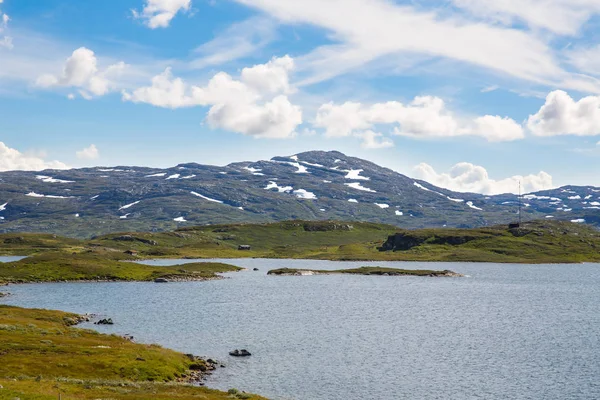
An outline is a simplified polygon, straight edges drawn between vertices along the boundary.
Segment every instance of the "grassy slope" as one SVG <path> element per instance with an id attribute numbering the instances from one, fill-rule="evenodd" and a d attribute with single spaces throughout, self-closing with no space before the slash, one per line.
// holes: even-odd
<path id="1" fill-rule="evenodd" d="M 60 392 L 63 399 L 174 399 L 203 399 L 210 400 L 231 399 L 227 393 L 181 384 L 174 384 L 175 380 L 184 378 L 189 372 L 190 365 L 199 361 L 193 361 L 185 355 L 154 345 L 136 344 L 114 335 L 105 335 L 89 330 L 76 329 L 71 327 L 77 316 L 59 311 L 33 310 L 4 306 L 0 306 L 0 386 L 0 399 L 57 399 Z"/>
<path id="2" fill-rule="evenodd" d="M 101 276 L 117 271 L 123 279 L 149 279 L 155 275 L 144 267 L 120 263 L 120 259 L 134 259 L 123 254 L 124 250 L 137 250 L 140 258 L 180 258 L 184 257 L 205 258 L 228 258 L 251 257 L 327 259 L 337 260 L 426 261 L 456 261 L 534 263 L 600 261 L 600 232 L 588 226 L 566 222 L 544 221 L 528 223 L 520 231 L 509 231 L 505 226 L 475 229 L 431 229 L 404 231 L 390 225 L 366 223 L 320 222 L 293 221 L 268 224 L 248 224 L 208 226 L 181 229 L 173 232 L 153 233 L 130 233 L 134 241 L 118 240 L 124 233 L 101 236 L 88 241 L 56 238 L 46 235 L 19 235 L 23 240 L 16 244 L 13 240 L 6 241 L 7 235 L 0 235 L 0 254 L 39 254 L 35 259 L 11 265 L 32 268 L 36 265 L 49 269 L 70 269 L 79 266 L 99 268 L 105 265 L 109 272 L 96 273 Z M 377 250 L 389 236 L 397 232 L 414 239 L 421 244 L 404 251 L 391 251 L 381 252 Z M 474 239 L 459 245 L 448 244 L 457 238 Z M 252 245 L 252 251 L 237 251 L 239 244 Z M 0 277 L 14 274 L 13 270 L 8 271 L 0 265 Z"/>

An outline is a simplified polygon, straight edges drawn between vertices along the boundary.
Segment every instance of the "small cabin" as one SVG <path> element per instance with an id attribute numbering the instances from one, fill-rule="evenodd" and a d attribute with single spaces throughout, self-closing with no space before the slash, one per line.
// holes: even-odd
<path id="1" fill-rule="evenodd" d="M 138 256 L 138 251 L 132 250 L 129 250 L 125 251 L 125 254 L 127 254 L 131 256 Z"/>
<path id="2" fill-rule="evenodd" d="M 244 251 L 248 251 L 251 250 L 251 246 L 249 245 L 239 245 L 238 248 L 238 250 Z"/>

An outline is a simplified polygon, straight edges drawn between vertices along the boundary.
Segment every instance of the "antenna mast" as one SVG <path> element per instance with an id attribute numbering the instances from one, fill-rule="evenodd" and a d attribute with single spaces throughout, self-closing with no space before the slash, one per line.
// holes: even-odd
<path id="1" fill-rule="evenodd" d="M 521 188 L 521 182 L 519 179 L 519 197 L 518 195 L 519 209 L 518 213 L 519 221 L 519 226 L 520 226 L 522 222 L 522 218 L 521 215 L 522 211 Z"/>

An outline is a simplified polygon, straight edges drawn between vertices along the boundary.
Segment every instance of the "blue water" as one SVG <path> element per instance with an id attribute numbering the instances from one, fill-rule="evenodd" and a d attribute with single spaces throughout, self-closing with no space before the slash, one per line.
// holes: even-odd
<path id="1" fill-rule="evenodd" d="M 259 393 L 274 399 L 316 400 L 383 399 L 600 399 L 600 264 L 560 265 L 524 265 L 424 263 L 370 263 L 402 268 L 452 269 L 470 276 L 466 278 L 438 278 L 351 276 L 324 276 L 284 277 L 266 276 L 267 270 L 282 267 L 297 267 L 317 269 L 350 268 L 369 263 L 243 259 L 226 261 L 247 268 L 260 267 L 260 272 L 246 271 L 226 275 L 231 279 L 216 281 L 159 284 L 149 283 L 66 283 L 11 286 L 12 295 L 1 302 L 28 307 L 40 307 L 101 314 L 113 318 L 117 325 L 105 327 L 88 326 L 107 332 L 134 335 L 139 342 L 156 343 L 185 352 L 215 358 L 227 364 L 209 379 L 208 386 L 224 389 L 232 388 Z M 248 348 L 254 356 L 244 359 L 234 359 L 226 354 L 234 348 Z"/>
<path id="2" fill-rule="evenodd" d="M 24 256 L 0 256 L 0 263 L 4 263 L 13 262 L 21 260 L 28 257 Z"/>

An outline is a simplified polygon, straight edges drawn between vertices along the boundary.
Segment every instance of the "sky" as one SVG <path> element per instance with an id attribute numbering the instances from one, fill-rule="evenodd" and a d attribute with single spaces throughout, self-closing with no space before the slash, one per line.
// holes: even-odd
<path id="1" fill-rule="evenodd" d="M 527 193 L 567 185 L 600 185 L 600 0 L 105 0 L 101 2 L 60 0 L 0 0 L 0 171 L 123 165 L 168 167 L 187 162 L 222 165 L 237 161 L 251 161 L 315 150 L 336 150 L 369 160 L 399 172 L 453 190 L 492 194 L 518 191 L 519 180 Z"/>

